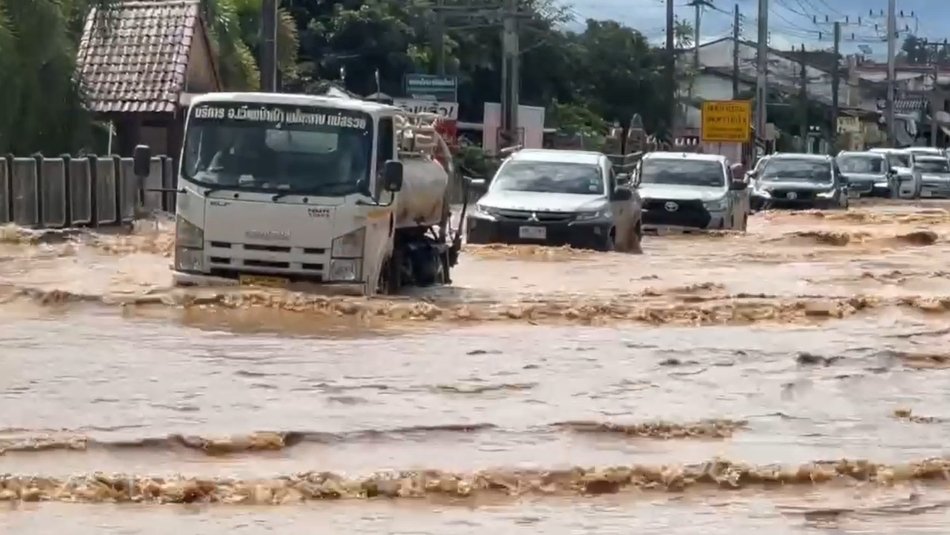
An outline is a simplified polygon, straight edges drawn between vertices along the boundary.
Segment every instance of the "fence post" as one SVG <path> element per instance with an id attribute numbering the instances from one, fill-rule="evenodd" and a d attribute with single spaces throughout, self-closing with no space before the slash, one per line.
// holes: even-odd
<path id="1" fill-rule="evenodd" d="M 5 213 L 4 220 L 0 222 L 5 223 L 12 223 L 14 219 L 14 210 L 12 166 L 12 162 L 14 157 L 11 153 L 0 159 L 0 165 L 4 166 L 5 172 L 2 177 L 3 183 L 0 187 L 4 189 L 5 193 L 3 200 Z"/>
<path id="2" fill-rule="evenodd" d="M 64 165 L 64 186 L 63 190 L 64 198 L 64 221 L 66 228 L 74 226 L 72 208 L 72 190 L 71 183 L 72 179 L 71 166 L 71 154 L 65 153 L 59 157 L 63 159 Z"/>
<path id="3" fill-rule="evenodd" d="M 98 175 L 97 165 L 98 157 L 94 154 L 87 155 L 89 167 L 89 176 L 90 184 L 89 184 L 91 200 L 90 201 L 90 227 L 97 228 L 99 223 L 98 216 L 98 192 L 97 173 Z"/>
<path id="4" fill-rule="evenodd" d="M 36 152 L 31 156 L 35 160 L 36 172 L 35 190 L 36 198 L 36 203 L 35 203 L 37 227 L 41 228 L 45 227 L 44 214 L 45 208 L 43 196 L 44 196 L 44 189 L 43 184 L 44 180 L 43 175 L 43 156 L 40 152 Z"/>

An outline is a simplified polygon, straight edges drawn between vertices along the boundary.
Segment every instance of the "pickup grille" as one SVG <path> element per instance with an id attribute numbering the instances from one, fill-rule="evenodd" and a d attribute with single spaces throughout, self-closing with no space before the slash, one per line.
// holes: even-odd
<path id="1" fill-rule="evenodd" d="M 688 228 L 704 229 L 708 227 L 712 217 L 700 200 L 646 199 L 643 204 L 643 223 L 647 225 L 689 227 Z M 671 211 L 667 209 L 667 203 L 676 204 L 676 209 Z"/>

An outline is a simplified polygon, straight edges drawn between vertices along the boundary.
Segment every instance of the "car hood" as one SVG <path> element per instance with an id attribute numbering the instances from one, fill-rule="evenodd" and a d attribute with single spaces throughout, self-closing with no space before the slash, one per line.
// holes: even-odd
<path id="1" fill-rule="evenodd" d="M 486 193 L 477 203 L 490 208 L 508 210 L 563 212 L 595 211 L 607 205 L 607 198 L 603 195 L 592 195 L 537 192 L 499 191 Z"/>
<path id="2" fill-rule="evenodd" d="M 725 189 L 721 187 L 710 187 L 678 185 L 658 184 L 641 184 L 639 187 L 639 192 L 642 198 L 647 199 L 682 200 L 691 200 L 714 201 L 722 198 L 727 193 Z"/>
<path id="3" fill-rule="evenodd" d="M 926 172 L 922 174 L 922 179 L 926 180 L 939 181 L 950 181 L 950 173 L 938 173 Z"/>
<path id="4" fill-rule="evenodd" d="M 827 191 L 834 186 L 830 183 L 821 183 L 817 182 L 800 180 L 796 181 L 771 181 L 763 179 L 758 182 L 758 189 L 766 190 L 775 189 L 789 189 L 819 191 Z"/>

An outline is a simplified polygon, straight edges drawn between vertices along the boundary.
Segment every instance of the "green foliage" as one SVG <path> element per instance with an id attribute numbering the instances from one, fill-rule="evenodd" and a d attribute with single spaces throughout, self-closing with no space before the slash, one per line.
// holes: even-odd
<path id="1" fill-rule="evenodd" d="M 526 16 L 518 20 L 521 51 L 521 99 L 524 104 L 549 107 L 551 123 L 570 131 L 604 134 L 605 124 L 626 124 L 635 113 L 642 115 L 646 128 L 652 131 L 665 122 L 671 96 L 663 80 L 664 52 L 653 48 L 642 34 L 617 22 L 588 20 L 581 32 L 564 31 L 570 12 L 557 0 L 521 0 Z M 430 0 L 281 0 L 278 46 L 281 79 L 287 91 L 318 92 L 332 81 L 359 95 L 375 92 L 377 71 L 382 92 L 401 96 L 404 75 L 415 72 L 434 72 L 437 66 L 434 44 L 438 25 Z M 0 152 L 14 150 L 25 154 L 39 149 L 47 153 L 80 149 L 99 137 L 82 105 L 82 89 L 73 82 L 78 38 L 90 6 L 116 0 L 0 0 Z M 446 71 L 459 77 L 460 120 L 481 121 L 484 102 L 499 102 L 501 48 L 499 11 L 485 10 L 448 11 L 444 19 L 443 52 Z M 202 0 L 202 7 L 226 90 L 252 90 L 261 87 L 258 63 L 261 0 Z M 445 0 L 445 6 L 471 6 L 473 0 Z M 688 33 L 688 24 L 680 28 L 681 41 Z"/>

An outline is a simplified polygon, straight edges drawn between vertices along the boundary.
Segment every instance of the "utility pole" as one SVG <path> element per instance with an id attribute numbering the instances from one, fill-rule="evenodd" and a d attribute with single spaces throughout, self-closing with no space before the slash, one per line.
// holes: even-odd
<path id="1" fill-rule="evenodd" d="M 806 51 L 804 43 L 801 44 L 800 69 L 800 113 L 801 117 L 800 122 L 801 152 L 807 152 L 808 118 L 808 106 L 807 83 L 808 83 L 805 56 Z"/>
<path id="2" fill-rule="evenodd" d="M 757 137 L 761 140 L 765 140 L 767 120 L 767 84 L 768 50 L 768 26 L 769 0 L 759 0 L 758 5 L 757 69 L 756 90 L 756 127 Z"/>
<path id="3" fill-rule="evenodd" d="M 888 37 L 887 41 L 888 45 L 887 80 L 887 105 L 886 110 L 887 138 L 889 147 L 896 147 L 897 143 L 896 136 L 895 103 L 896 81 L 895 63 L 897 31 L 896 26 L 896 0 L 888 0 L 887 27 Z"/>
<path id="4" fill-rule="evenodd" d="M 839 102 L 840 74 L 840 66 L 839 62 L 841 33 L 841 23 L 836 21 L 834 24 L 834 45 L 833 49 L 834 65 L 832 73 L 832 99 L 831 122 L 831 145 L 829 149 L 829 154 L 833 155 L 837 152 L 838 132 Z"/>
<path id="5" fill-rule="evenodd" d="M 733 40 L 733 49 L 732 58 L 733 62 L 732 85 L 733 99 L 738 99 L 739 93 L 739 76 L 740 72 L 739 67 L 740 12 L 738 3 L 734 7 Z"/>
<path id="6" fill-rule="evenodd" d="M 501 121 L 505 144 L 504 148 L 519 145 L 518 132 L 519 132 L 518 111 L 520 96 L 520 58 L 518 28 L 518 0 L 505 0 L 503 18 L 502 45 L 502 59 L 503 63 L 502 74 L 502 90 L 501 94 L 502 114 Z"/>
<path id="7" fill-rule="evenodd" d="M 670 92 L 670 107 L 668 111 L 669 115 L 669 130 L 671 138 L 674 134 L 673 129 L 676 115 L 677 104 L 677 100 L 676 96 L 677 92 L 675 70 L 674 34 L 675 27 L 674 14 L 674 0 L 667 0 L 666 5 L 666 74 L 668 91 Z"/>
<path id="8" fill-rule="evenodd" d="M 435 69 L 437 74 L 441 75 L 445 75 L 445 58 L 444 51 L 445 29 L 444 0 L 436 0 L 436 4 L 435 15 L 436 19 L 433 32 L 433 49 L 435 64 Z"/>
<path id="9" fill-rule="evenodd" d="M 700 44 L 701 34 L 700 30 L 701 20 L 701 10 L 704 5 L 704 0 L 694 0 L 693 4 L 695 11 L 694 42 L 694 70 L 698 73 L 700 66 Z"/>
<path id="10" fill-rule="evenodd" d="M 261 24 L 262 40 L 260 64 L 262 90 L 266 92 L 277 92 L 277 8 L 278 0 L 262 0 Z"/>

